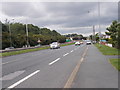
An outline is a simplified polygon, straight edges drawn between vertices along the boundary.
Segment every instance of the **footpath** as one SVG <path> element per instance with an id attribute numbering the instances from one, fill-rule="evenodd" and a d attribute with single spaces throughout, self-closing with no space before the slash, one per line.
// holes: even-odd
<path id="1" fill-rule="evenodd" d="M 88 48 L 88 50 L 83 62 L 81 64 L 78 72 L 72 85 L 72 88 L 118 88 L 118 72 L 110 63 L 107 57 L 100 52 L 99 51 L 94 45 L 89 45 Z"/>

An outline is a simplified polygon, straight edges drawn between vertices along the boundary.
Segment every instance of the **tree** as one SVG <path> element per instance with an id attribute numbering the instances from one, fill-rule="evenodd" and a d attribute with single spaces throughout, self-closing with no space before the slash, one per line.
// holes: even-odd
<path id="1" fill-rule="evenodd" d="M 105 29 L 109 30 L 108 31 L 107 33 L 106 31 L 106 35 L 110 36 L 112 45 L 113 47 L 118 48 L 120 49 L 120 37 L 119 39 L 120 31 L 120 23 L 116 21 L 113 21 L 111 25 Z"/>
<path id="2" fill-rule="evenodd" d="M 28 28 L 28 39 L 30 46 L 34 46 L 38 44 L 39 44 L 38 41 L 39 40 L 41 41 L 40 44 L 45 45 L 47 45 L 53 42 L 57 41 L 61 43 L 64 43 L 66 39 L 66 37 L 62 35 L 55 30 L 51 30 L 47 28 L 39 28 L 39 27 L 32 24 L 27 24 Z M 12 46 L 16 48 L 20 48 L 26 45 L 27 43 L 26 28 L 26 24 L 18 23 L 10 23 L 11 37 L 12 42 Z M 4 49 L 8 47 L 10 47 L 10 37 L 8 25 L 7 23 L 5 24 L 4 25 L 1 21 L 2 29 L 2 49 Z"/>

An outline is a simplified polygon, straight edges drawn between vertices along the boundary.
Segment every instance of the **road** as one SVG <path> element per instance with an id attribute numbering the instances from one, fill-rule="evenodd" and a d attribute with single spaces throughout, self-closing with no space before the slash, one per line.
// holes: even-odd
<path id="1" fill-rule="evenodd" d="M 39 51 L 27 53 L 3 58 L 2 61 L 3 66 L 2 67 L 3 73 L 2 71 L 3 82 L 2 80 L 3 86 L 3 88 L 6 88 L 28 76 L 36 71 L 40 71 L 39 72 L 32 76 L 28 79 L 16 86 L 14 87 L 19 87 L 23 88 L 27 87 L 28 88 L 60 88 L 64 87 L 65 84 L 69 76 L 73 70 L 77 63 L 80 59 L 86 47 L 86 45 L 82 45 L 77 47 L 76 45 L 76 47 L 73 45 L 69 45 L 71 46 L 66 46 L 62 47 L 59 49 L 49 50 L 51 49 Z"/>
<path id="2" fill-rule="evenodd" d="M 90 54 L 98 52 L 98 56 L 92 55 L 92 57 L 94 56 L 96 60 L 100 54 L 99 51 L 94 50 L 94 46 L 92 45 L 86 45 L 84 44 L 80 46 L 69 45 L 71 46 L 66 46 L 62 47 L 59 49 L 50 50 L 50 49 L 32 52 L 24 54 L 17 55 L 6 57 L 2 59 L 2 80 L 1 78 L 2 82 L 3 88 L 64 88 L 65 87 L 80 88 L 82 87 L 85 88 L 86 83 L 85 85 L 83 81 L 87 81 L 80 78 L 86 79 L 84 78 L 88 77 L 88 80 L 97 78 L 98 77 L 93 78 L 89 78 L 89 75 L 87 76 L 84 74 L 89 74 L 92 75 L 95 69 L 91 70 L 89 67 L 90 65 L 94 65 L 95 63 L 89 65 L 89 62 L 87 60 L 91 59 L 91 60 L 94 59 L 89 57 L 91 57 Z M 117 79 L 118 79 L 117 75 L 117 71 L 106 61 L 105 64 L 101 64 L 101 62 L 100 61 L 100 65 L 106 65 L 110 67 L 110 69 L 107 67 L 104 69 L 99 66 L 96 70 L 99 70 L 102 72 L 105 70 L 110 70 L 112 67 L 112 69 L 111 73 L 106 74 L 105 77 L 107 75 L 112 73 L 113 77 L 112 78 L 114 79 L 107 78 L 110 79 L 107 85 L 107 88 L 111 88 L 111 84 L 110 81 L 114 81 L 111 83 L 113 84 L 112 86 L 116 88 L 117 86 Z M 97 86 L 92 85 L 94 83 L 93 82 L 90 87 L 95 88 L 98 87 L 104 88 L 105 85 L 98 84 Z M 99 81 L 100 79 L 104 77 L 104 74 L 101 73 L 102 76 L 95 80 L 95 82 Z M 87 71 L 87 69 L 90 70 L 91 73 L 86 73 L 83 71 Z M 85 58 L 88 63 L 86 64 L 83 63 Z M 78 87 L 80 82 L 84 84 L 80 87 Z M 85 76 L 87 77 L 80 77 L 79 77 L 80 75 Z M 99 58 L 104 59 L 106 58 L 103 58 L 99 57 Z M 98 71 L 97 71 L 97 75 L 99 74 Z M 89 87 L 86 86 L 88 89 Z M 99 63 L 95 64 L 98 65 L 98 64 Z"/>

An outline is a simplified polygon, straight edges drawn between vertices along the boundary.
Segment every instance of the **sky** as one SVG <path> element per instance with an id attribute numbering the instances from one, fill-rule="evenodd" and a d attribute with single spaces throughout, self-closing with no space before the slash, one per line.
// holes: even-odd
<path id="1" fill-rule="evenodd" d="M 12 23 L 18 22 L 23 23 L 33 24 L 40 27 L 41 28 L 45 27 L 51 29 L 51 30 L 55 30 L 60 33 L 63 34 L 74 33 L 81 34 L 85 36 L 91 35 L 93 30 L 93 26 L 94 24 L 96 33 L 100 31 L 103 33 L 106 31 L 106 27 L 108 27 L 111 23 L 114 20 L 118 20 L 118 3 L 116 2 L 100 2 L 100 15 L 99 17 L 98 10 L 99 12 L 98 6 L 98 2 L 0 2 L 1 9 L 0 11 L 0 15 L 3 17 L 0 17 L 0 21 L 5 22 L 5 19 L 8 19 Z M 100 30 L 98 27 L 100 24 Z"/>

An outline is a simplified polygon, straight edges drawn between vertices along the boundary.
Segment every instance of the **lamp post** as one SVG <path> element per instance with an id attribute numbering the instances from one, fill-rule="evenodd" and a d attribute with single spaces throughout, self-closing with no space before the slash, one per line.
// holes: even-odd
<path id="1" fill-rule="evenodd" d="M 93 32 L 92 38 L 93 44 L 96 40 L 95 39 L 95 25 L 92 26 Z M 94 17 L 94 13 L 92 16 Z M 87 12 L 90 13 L 90 11 Z"/>
<path id="2" fill-rule="evenodd" d="M 26 22 L 26 35 L 27 43 L 27 47 L 31 46 L 29 44 L 28 33 L 28 26 Z"/>
<path id="3" fill-rule="evenodd" d="M 101 39 L 101 35 L 100 22 L 100 2 L 98 2 L 98 23 L 99 35 L 99 42 Z"/>
<path id="4" fill-rule="evenodd" d="M 8 26 L 10 38 L 10 47 L 12 47 L 12 40 L 11 36 L 12 36 L 11 32 L 10 21 L 9 19 L 8 24 Z M 14 20 L 13 18 L 12 20 Z"/>
<path id="5" fill-rule="evenodd" d="M 120 24 L 120 0 L 118 3 L 118 21 Z"/>

